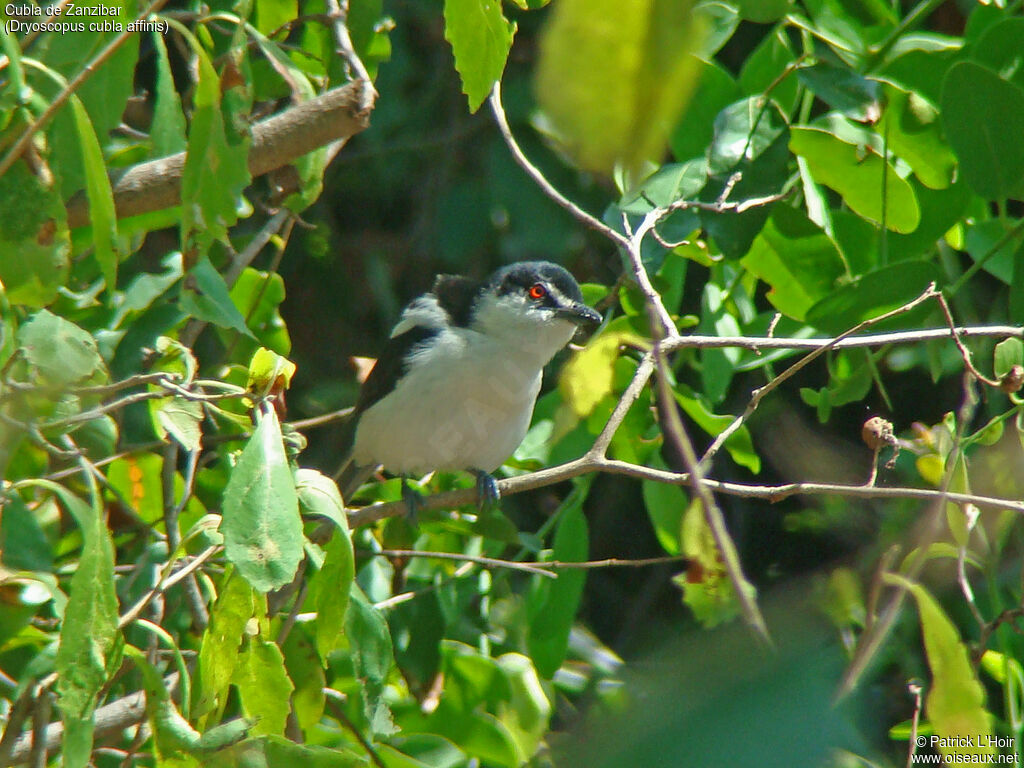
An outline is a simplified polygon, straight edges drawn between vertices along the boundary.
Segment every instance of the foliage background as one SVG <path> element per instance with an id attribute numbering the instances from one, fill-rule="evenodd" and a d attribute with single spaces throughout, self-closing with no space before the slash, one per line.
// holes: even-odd
<path id="1" fill-rule="evenodd" d="M 157 18 L 181 25 L 157 38 L 138 34 L 100 65 L 22 155 L 11 147 L 113 35 L 5 35 L 3 217 L 2 568 L 3 758 L 45 764 L 44 729 L 67 765 L 278 765 L 287 760 L 329 765 L 540 765 L 903 764 L 915 734 L 1007 738 L 999 752 L 1021 754 L 1020 523 L 1024 476 L 1019 399 L 1003 381 L 1022 360 L 1019 329 L 1024 313 L 1024 85 L 1022 4 L 840 0 L 697 3 L 704 32 L 691 30 L 689 3 L 637 2 L 635 24 L 616 3 L 350 2 L 346 29 L 379 94 L 363 130 L 327 165 L 322 150 L 287 171 L 251 180 L 244 169 L 247 124 L 359 75 L 322 3 L 166 4 Z M 957 349 L 935 298 L 869 331 L 908 330 L 910 343 L 827 352 L 774 388 L 708 472 L 715 480 L 771 488 L 790 482 L 827 484 L 833 491 L 778 499 L 717 495 L 749 584 L 729 575 L 700 500 L 674 485 L 610 474 L 582 475 L 504 498 L 500 515 L 436 512 L 413 531 L 400 516 L 356 528 L 313 545 L 314 516 L 342 517 L 330 484 L 338 423 L 288 429 L 352 403 L 358 385 L 349 357 L 374 355 L 403 305 L 442 271 L 482 276 L 507 261 L 542 256 L 570 267 L 611 320 L 584 356 L 556 361 L 529 441 L 510 464 L 510 475 L 578 458 L 594 441 L 656 333 L 630 271 L 640 257 L 676 327 L 688 333 L 763 337 L 771 326 L 778 338 L 831 336 L 915 300 L 934 279 L 958 324 L 988 327 Z M 663 371 L 700 455 L 763 386 L 798 358 L 787 352 L 682 347 Z M 560 191 L 617 230 L 678 199 L 703 203 L 665 214 L 659 238 L 630 252 L 559 208 L 516 164 L 484 99 L 500 73 L 505 110 L 523 150 Z M 187 148 L 181 206 L 161 206 L 115 225 L 108 173 Z M 646 388 L 610 445 L 611 458 L 676 473 L 688 470 L 665 406 Z M 370 553 L 414 549 L 535 562 L 688 556 L 690 562 L 558 571 L 557 581 L 509 567 Z M 900 455 L 889 466 L 860 441 L 861 424 L 878 413 L 894 422 Z M 767 652 L 741 622 L 736 593 L 754 587 L 776 650 Z M 862 491 L 876 462 L 879 486 L 960 492 L 961 504 Z M 781 196 L 737 214 L 714 205 L 735 168 L 744 172 L 728 201 Z M 288 387 L 283 441 L 268 399 Z M 392 480 L 366 490 L 358 502 L 398 499 Z M 576 21 L 574 46 L 559 40 L 554 13 Z M 432 478 L 429 491 L 468 488 L 467 477 Z M 304 555 L 305 587 L 263 594 L 288 583 Z M 74 219 L 74 195 L 85 187 L 92 216 Z M 294 375 L 275 356 L 252 358 L 260 345 L 292 360 Z M 923 328 L 947 329 L 945 339 L 912 336 Z M 277 213 L 283 201 L 302 214 L 299 222 Z M 509 22 L 517 28 L 503 71 Z M 611 52 L 635 53 L 636 70 Z"/>

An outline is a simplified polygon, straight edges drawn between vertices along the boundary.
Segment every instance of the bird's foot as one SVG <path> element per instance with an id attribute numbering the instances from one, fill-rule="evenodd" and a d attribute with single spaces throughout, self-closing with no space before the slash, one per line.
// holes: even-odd
<path id="1" fill-rule="evenodd" d="M 401 482 L 401 497 L 406 506 L 405 518 L 415 528 L 418 524 L 418 517 L 424 501 L 422 494 L 408 485 L 407 480 L 403 475 Z"/>
<path id="2" fill-rule="evenodd" d="M 497 482 L 493 476 L 483 470 L 475 469 L 471 472 L 476 476 L 477 504 L 478 510 L 482 512 L 491 509 L 497 508 L 500 497 L 500 491 L 498 487 Z"/>

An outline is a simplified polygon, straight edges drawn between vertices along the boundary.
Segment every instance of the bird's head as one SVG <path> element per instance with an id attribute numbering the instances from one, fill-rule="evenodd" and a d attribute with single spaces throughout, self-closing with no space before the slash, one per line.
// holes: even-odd
<path id="1" fill-rule="evenodd" d="M 547 261 L 526 261 L 502 267 L 477 287 L 467 319 L 469 327 L 493 337 L 502 339 L 521 349 L 536 349 L 539 355 L 546 355 L 548 359 L 571 339 L 578 330 L 593 330 L 601 321 L 601 315 L 584 303 L 580 287 L 572 275 L 562 267 Z"/>

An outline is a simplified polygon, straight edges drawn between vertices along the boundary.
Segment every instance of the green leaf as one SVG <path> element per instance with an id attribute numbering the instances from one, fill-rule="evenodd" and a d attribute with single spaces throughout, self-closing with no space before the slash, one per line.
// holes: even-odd
<path id="1" fill-rule="evenodd" d="M 146 708 L 149 721 L 155 735 L 155 751 L 163 765 L 173 765 L 177 768 L 189 768 L 200 766 L 199 761 L 186 757 L 198 748 L 201 736 L 178 711 L 164 683 L 162 675 L 147 659 L 145 654 L 133 646 L 126 646 L 125 654 L 142 674 L 144 688 L 146 695 Z"/>
<path id="2" fill-rule="evenodd" d="M 250 338 L 256 339 L 246 325 L 245 320 L 233 302 L 224 279 L 211 264 L 208 258 L 204 255 L 189 272 L 179 300 L 182 311 L 195 318 L 209 322 L 224 328 L 232 329 Z"/>
<path id="3" fill-rule="evenodd" d="M 541 676 L 548 679 L 552 678 L 564 661 L 568 648 L 569 633 L 574 622 L 585 582 L 585 570 L 572 569 L 558 571 L 558 578 L 553 582 L 536 576 L 535 587 L 529 599 L 530 619 L 528 641 L 529 654 Z M 551 558 L 563 562 L 578 562 L 587 560 L 589 548 L 588 524 L 581 508 L 590 482 L 577 479 L 574 490 L 563 504 L 554 537 Z"/>
<path id="4" fill-rule="evenodd" d="M 267 36 L 298 16 L 298 0 L 256 0 L 255 7 L 256 24 L 258 31 Z"/>
<path id="5" fill-rule="evenodd" d="M 307 730 L 316 726 L 324 714 L 326 677 L 318 655 L 306 632 L 294 626 L 289 633 L 282 648 L 288 677 L 295 687 L 292 697 L 292 706 L 301 729 Z"/>
<path id="6" fill-rule="evenodd" d="M 66 282 L 69 270 L 70 241 L 66 218 L 66 210 L 55 186 L 46 184 L 30 171 L 27 163 L 17 162 L 0 179 L 0 209 L 5 213 L 0 218 L 0 251 L 6 255 L 0 259 L 0 281 L 10 304 L 40 307 L 48 305 L 56 298 L 58 289 Z"/>
<path id="7" fill-rule="evenodd" d="M 680 487 L 659 481 L 646 480 L 642 482 L 642 494 L 647 512 L 657 538 L 663 549 L 670 555 L 678 555 L 682 551 L 681 530 L 683 516 L 689 502 L 685 493 Z M 666 468 L 656 455 L 652 465 L 656 468 Z"/>
<path id="8" fill-rule="evenodd" d="M 378 736 L 387 736 L 397 732 L 390 711 L 384 697 L 385 687 L 393 662 L 393 647 L 387 623 L 381 613 L 370 603 L 356 582 L 351 584 L 349 607 L 345 615 L 345 632 L 349 639 L 355 676 L 360 680 L 364 712 L 372 733 Z"/>
<path id="9" fill-rule="evenodd" d="M 221 108 L 221 82 L 204 48 L 185 28 L 178 24 L 178 28 L 190 43 L 195 55 L 194 62 L 198 72 L 193 99 L 193 110 L 181 187 L 182 233 L 182 251 L 191 258 L 194 252 L 204 256 L 213 240 L 226 240 L 228 227 L 238 220 L 237 206 L 240 195 L 251 179 L 248 168 L 249 135 L 236 135 L 234 129 L 226 125 Z"/>
<path id="10" fill-rule="evenodd" d="M 283 734 L 290 707 L 290 697 L 294 687 L 285 668 L 283 655 L 279 647 L 273 642 L 259 638 L 252 638 L 238 658 L 232 680 L 238 691 L 242 709 L 248 718 L 256 721 L 251 730 L 256 735 L 273 734 Z"/>
<path id="11" fill-rule="evenodd" d="M 261 346 L 253 355 L 249 364 L 246 388 L 251 392 L 264 396 L 275 390 L 284 390 L 289 387 L 296 370 L 295 364 L 286 358 Z"/>
<path id="12" fill-rule="evenodd" d="M 700 31 L 694 21 L 689 0 L 634 0 L 626 14 L 617 0 L 563 0 L 554 6 L 541 40 L 536 79 L 538 100 L 563 145 L 581 168 L 611 175 L 617 164 L 630 171 L 637 170 L 644 161 L 661 157 L 667 136 L 696 83 L 694 59 L 684 54 L 695 51 Z"/>
<path id="13" fill-rule="evenodd" d="M 210 622 L 203 635 L 199 653 L 199 696 L 195 710 L 195 715 L 201 715 L 214 709 L 223 700 L 237 664 L 240 646 L 246 625 L 253 616 L 256 608 L 253 590 L 245 580 L 234 573 L 227 578 L 210 617 Z"/>
<path id="14" fill-rule="evenodd" d="M 695 498 L 686 509 L 682 524 L 682 553 L 691 559 L 686 572 L 674 577 L 673 582 L 683 591 L 683 599 L 693 612 L 696 619 L 707 629 L 736 618 L 740 613 L 740 605 L 723 563 L 720 553 L 711 530 L 707 523 L 700 500 Z M 753 593 L 754 589 L 747 581 L 743 585 Z"/>
<path id="15" fill-rule="evenodd" d="M 869 79 L 850 68 L 833 64 L 826 61 L 821 61 L 811 66 L 799 68 L 797 72 L 799 80 L 819 98 L 834 109 L 852 119 L 862 122 L 875 123 L 881 112 L 879 82 Z"/>
<path id="16" fill-rule="evenodd" d="M 1016 338 L 1009 338 L 997 343 L 994 352 L 994 373 L 997 378 L 1002 378 L 1014 365 L 1024 365 L 1024 342 Z"/>
<path id="17" fill-rule="evenodd" d="M 118 604 L 114 583 L 114 546 L 98 501 L 92 506 L 55 483 L 40 484 L 58 495 L 68 512 L 72 515 L 82 534 L 82 551 L 71 579 L 68 602 L 64 612 L 56 661 L 58 701 L 64 720 L 63 760 L 69 768 L 88 765 L 92 748 L 93 718 L 98 692 L 116 666 L 115 659 L 118 640 Z"/>
<path id="18" fill-rule="evenodd" d="M 119 259 L 117 248 L 117 220 L 112 191 L 100 145 L 87 112 L 78 97 L 71 96 L 71 105 L 77 128 L 83 163 L 95 255 L 100 267 L 108 290 L 112 292 L 116 289 L 117 266 Z"/>
<path id="19" fill-rule="evenodd" d="M 154 524 L 161 520 L 163 515 L 163 507 L 161 473 L 162 457 L 152 453 L 141 453 L 114 460 L 107 469 L 107 480 L 112 488 L 130 503 L 131 507 L 144 522 Z M 176 482 L 181 482 L 182 488 L 175 488 L 176 496 L 184 489 L 180 475 L 176 475 Z"/>
<path id="20" fill-rule="evenodd" d="M 960 162 L 963 175 L 973 190 L 986 199 L 1000 200 L 1024 194 L 1024 143 L 1005 140 L 1007 136 L 1024 135 L 1024 90 L 981 65 L 967 61 L 961 61 L 950 68 L 943 83 L 941 103 L 943 125 L 950 143 Z"/>
<path id="21" fill-rule="evenodd" d="M 334 481 L 318 472 L 308 469 L 300 469 L 296 474 L 296 486 L 300 507 L 305 516 L 322 517 L 332 520 L 337 528 L 326 547 L 324 560 L 319 570 L 311 579 L 310 588 L 317 617 L 315 636 L 317 650 L 324 661 L 337 646 L 343 635 L 350 590 L 355 571 L 353 546 L 342 499 Z"/>
<path id="22" fill-rule="evenodd" d="M 735 371 L 735 365 L 739 358 L 739 351 L 735 349 L 707 348 L 700 352 L 700 368 L 702 391 L 710 402 L 715 403 L 721 402 L 727 392 Z M 705 335 L 732 336 L 739 336 L 741 332 L 736 318 L 730 310 L 724 289 L 714 281 L 708 281 L 704 286 L 701 304 L 701 315 L 697 332 Z"/>
<path id="23" fill-rule="evenodd" d="M 291 581 L 303 556 L 303 534 L 294 479 L 285 454 L 280 428 L 275 411 L 267 407 L 260 415 L 256 429 L 241 453 L 224 490 L 223 515 L 220 527 L 225 539 L 225 553 L 229 561 L 235 564 L 240 574 L 257 590 L 266 592 L 283 586 Z"/>
<path id="24" fill-rule="evenodd" d="M 264 737 L 261 743 L 265 757 L 265 763 L 253 764 L 253 768 L 257 765 L 264 765 L 268 768 L 276 768 L 284 766 L 294 766 L 304 768 L 366 768 L 365 754 L 361 753 L 357 754 L 345 748 L 300 744 L 278 736 Z M 383 744 L 375 744 L 374 749 L 378 754 L 387 747 Z M 392 763 L 388 760 L 384 760 L 388 768 L 392 768 Z"/>
<path id="25" fill-rule="evenodd" d="M 468 96 L 470 112 L 476 112 L 488 97 L 495 83 L 499 80 L 504 69 L 516 27 L 504 17 L 499 0 L 444 0 L 445 37 L 451 45 L 455 60 L 455 66 L 461 77 L 463 92 Z"/>
<path id="26" fill-rule="evenodd" d="M 82 30 L 66 34 L 43 34 L 32 48 L 32 55 L 69 80 L 80 73 L 89 61 L 118 35 L 115 24 L 121 24 L 123 30 L 135 17 L 136 9 L 126 2 L 106 2 L 89 1 L 75 4 L 75 8 L 104 6 L 115 11 L 105 13 L 102 18 L 87 19 L 64 16 L 58 22 L 89 22 Z M 111 132 L 121 121 L 128 100 L 134 92 L 133 83 L 141 35 L 134 34 L 128 36 L 95 71 L 94 75 L 84 80 L 75 92 L 86 110 L 101 144 L 106 145 Z M 59 174 L 63 198 L 67 199 L 86 184 L 73 110 L 60 110 L 47 131 L 52 165 Z"/>
<path id="27" fill-rule="evenodd" d="M 887 105 L 876 130 L 887 139 L 890 148 L 894 153 L 909 164 L 922 184 L 932 189 L 945 189 L 953 182 L 956 166 L 956 157 L 944 138 L 938 108 L 913 91 L 909 91 L 887 83 L 884 88 Z"/>
<path id="28" fill-rule="evenodd" d="M 694 53 L 703 59 L 710 60 L 725 44 L 731 38 L 739 23 L 740 19 L 734 3 L 721 2 L 720 0 L 701 0 L 695 4 L 692 13 L 699 28 L 704 32 Z"/>
<path id="29" fill-rule="evenodd" d="M 171 398 L 155 412 L 158 436 L 165 441 L 170 437 L 177 441 L 186 451 L 196 451 L 200 449 L 202 433 L 201 426 L 204 415 L 201 403 L 177 395 Z"/>
<path id="30" fill-rule="evenodd" d="M 738 201 L 773 195 L 782 190 L 788 178 L 789 150 L 789 131 L 785 118 L 775 105 L 757 96 L 731 104 L 719 114 L 714 123 L 714 138 L 708 150 L 708 167 L 709 181 L 700 194 L 700 199 L 705 202 L 718 201 L 727 184 L 733 183 L 735 173 L 741 174 L 740 180 L 732 186 L 727 201 Z M 741 213 L 715 213 L 701 210 L 701 222 L 727 258 L 736 259 L 744 256 L 768 217 L 772 206 L 757 206 Z"/>
<path id="31" fill-rule="evenodd" d="M 921 261 L 908 261 L 899 263 L 864 274 L 852 282 L 841 287 L 812 306 L 806 313 L 806 323 L 829 333 L 841 333 L 863 321 L 878 316 L 908 303 L 922 293 L 930 283 L 939 279 L 939 273 L 934 264 Z"/>
<path id="32" fill-rule="evenodd" d="M 9 569 L 16 570 L 49 572 L 53 571 L 54 555 L 53 549 L 36 514 L 31 511 L 19 495 L 13 493 L 4 499 L 3 513 L 0 517 L 0 562 Z"/>
<path id="33" fill-rule="evenodd" d="M 775 207 L 769 220 L 740 264 L 771 287 L 767 297 L 774 307 L 784 314 L 797 320 L 803 320 L 811 307 L 834 290 L 837 283 L 846 273 L 846 267 L 835 242 L 802 212 L 788 206 L 782 205 Z"/>
<path id="34" fill-rule="evenodd" d="M 516 741 L 520 753 L 524 759 L 536 754 L 548 729 L 552 708 L 551 702 L 546 695 L 536 671 L 529 658 L 518 653 L 506 653 L 496 659 L 497 665 L 505 675 L 510 691 L 508 707 L 499 717 Z"/>
<path id="35" fill-rule="evenodd" d="M 745 19 L 753 22 L 762 24 L 775 22 L 786 14 L 792 6 L 793 0 L 738 0 L 737 5 L 741 16 Z"/>
<path id="36" fill-rule="evenodd" d="M 186 124 L 180 98 L 175 88 L 163 34 L 153 31 L 152 38 L 156 54 L 156 95 L 152 125 L 150 131 L 150 137 L 153 144 L 153 156 L 157 158 L 171 155 L 185 150 L 187 146 L 186 135 Z"/>
<path id="37" fill-rule="evenodd" d="M 559 388 L 565 402 L 569 404 L 578 419 L 586 418 L 603 399 L 612 394 L 614 379 L 614 363 L 618 356 L 620 347 L 624 345 L 646 348 L 649 342 L 630 331 L 619 331 L 603 334 L 590 341 L 584 349 L 576 353 L 563 368 L 559 380 Z"/>
<path id="38" fill-rule="evenodd" d="M 1008 16 L 988 27 L 969 51 L 970 57 L 1020 88 L 1024 88 L 1024 58 L 1021 53 L 1024 49 L 1024 18 L 1017 16 Z"/>
<path id="39" fill-rule="evenodd" d="M 967 650 L 955 626 L 925 587 L 892 573 L 883 576 L 887 583 L 901 587 L 911 593 L 917 602 L 925 648 L 932 675 L 932 683 L 926 696 L 925 711 L 934 731 L 940 738 L 938 745 L 939 751 L 950 762 L 985 762 L 978 757 L 993 755 L 991 716 L 984 708 L 985 694 L 971 664 Z M 951 759 L 954 755 L 961 759 Z"/>
<path id="40" fill-rule="evenodd" d="M 804 158 L 815 180 L 835 190 L 856 213 L 889 229 L 904 233 L 911 232 L 918 226 L 921 214 L 911 185 L 896 173 L 895 169 L 870 147 L 849 143 L 826 131 L 815 128 L 793 128 L 789 144 L 792 152 Z"/>
<path id="41" fill-rule="evenodd" d="M 735 416 L 715 414 L 701 398 L 688 396 L 676 391 L 676 400 L 692 420 L 710 436 L 716 437 L 735 420 Z M 734 461 L 739 465 L 745 467 L 755 474 L 760 472 L 761 465 L 760 458 L 755 451 L 750 433 L 746 426 L 742 426 L 724 442 L 724 447 Z"/>
<path id="42" fill-rule="evenodd" d="M 82 382 L 104 367 L 95 340 L 91 334 L 69 321 L 44 309 L 38 312 L 18 330 L 18 340 L 22 353 L 44 381 L 58 387 L 67 386 Z"/>
<path id="43" fill-rule="evenodd" d="M 760 97 L 763 93 L 778 103 L 786 114 L 791 114 L 795 108 L 800 91 L 799 82 L 792 67 L 796 59 L 791 43 L 784 29 L 776 28 L 768 34 L 746 58 L 740 72 L 739 83 L 746 94 Z"/>
<path id="44" fill-rule="evenodd" d="M 1020 226 L 1008 220 L 1001 218 L 978 222 L 968 229 L 965 240 L 965 249 L 975 262 L 981 262 L 984 270 L 1006 285 L 1012 285 L 1018 262 L 1024 254 L 1024 233 Z"/>

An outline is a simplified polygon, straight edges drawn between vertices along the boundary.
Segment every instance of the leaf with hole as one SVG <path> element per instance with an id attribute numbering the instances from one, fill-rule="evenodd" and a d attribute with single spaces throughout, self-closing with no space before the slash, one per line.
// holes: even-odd
<path id="1" fill-rule="evenodd" d="M 219 530 L 224 534 L 226 558 L 235 565 L 239 572 L 255 589 L 264 592 L 279 588 L 291 581 L 302 558 L 304 538 L 294 479 L 284 450 L 280 428 L 275 411 L 267 407 L 261 413 L 255 430 L 247 442 L 231 472 L 224 494 L 222 519 Z"/>

